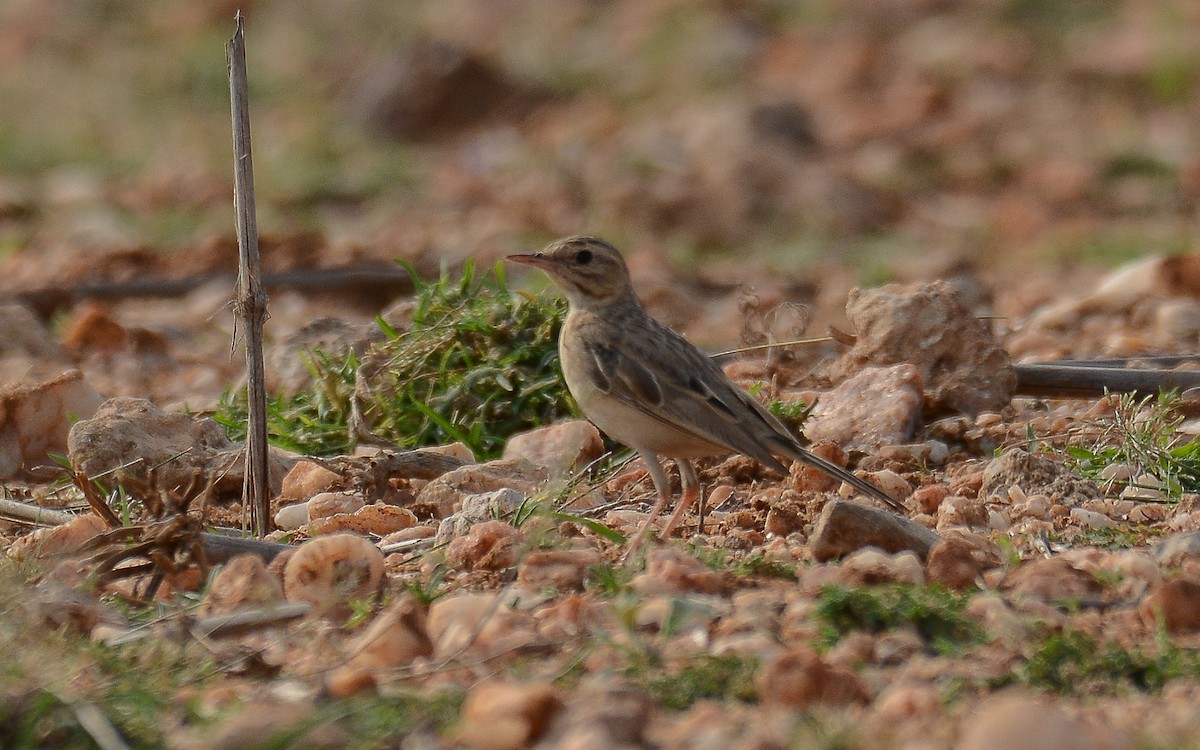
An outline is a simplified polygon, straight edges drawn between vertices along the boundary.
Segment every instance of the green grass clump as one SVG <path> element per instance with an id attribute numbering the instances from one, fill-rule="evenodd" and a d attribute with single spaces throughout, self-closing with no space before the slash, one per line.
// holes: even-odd
<path id="1" fill-rule="evenodd" d="M 1158 480 L 1159 486 L 1147 488 L 1160 490 L 1170 498 L 1177 499 L 1181 494 L 1200 492 L 1200 440 L 1181 441 L 1176 431 L 1185 419 L 1178 409 L 1179 397 L 1173 393 L 1162 393 L 1138 399 L 1132 394 L 1122 395 L 1111 417 L 1101 422 L 1090 423 L 1087 444 L 1070 446 L 1065 449 L 1068 456 L 1076 461 L 1083 474 L 1102 482 L 1101 473 L 1110 465 L 1123 462 L 1131 467 L 1134 477 L 1149 475 Z M 1108 480 L 1106 490 L 1113 490 L 1115 482 Z"/>
<path id="2" fill-rule="evenodd" d="M 821 621 L 824 640 L 831 645 L 852 631 L 860 630 L 875 633 L 902 628 L 913 628 L 937 653 L 955 653 L 965 646 L 980 643 L 983 639 L 982 628 L 964 612 L 969 598 L 938 585 L 918 586 L 894 584 L 869 588 L 823 587 L 814 614 Z"/>
<path id="3" fill-rule="evenodd" d="M 1031 687 L 1070 694 L 1088 694 L 1098 691 L 1110 693 L 1119 686 L 1128 686 L 1144 692 L 1157 692 L 1169 681 L 1176 678 L 1197 679 L 1200 675 L 1200 654 L 1165 643 L 1157 655 L 1124 649 L 1113 643 L 1102 645 L 1086 634 L 1074 630 L 1050 635 L 1038 645 L 1018 672 L 1017 681 Z"/>
<path id="4" fill-rule="evenodd" d="M 480 457 L 493 458 L 499 454 L 510 435 L 551 423 L 575 411 L 559 372 L 556 342 L 566 308 L 563 299 L 539 300 L 509 289 L 499 263 L 490 274 L 477 275 L 469 261 L 457 281 L 444 272 L 436 282 L 424 282 L 409 268 L 417 287 L 411 325 L 402 331 L 379 321 L 387 340 L 364 355 L 361 362 L 353 353 L 318 353 L 309 361 L 312 387 L 295 395 L 271 397 L 268 408 L 270 440 L 281 447 L 315 456 L 346 452 L 355 443 L 349 427 L 354 398 L 367 428 L 377 437 L 407 448 L 461 441 Z M 244 434 L 244 397 L 226 398 L 216 418 L 238 439 Z"/>
<path id="5" fill-rule="evenodd" d="M 626 675 L 640 685 L 656 703 L 673 710 L 683 710 L 700 700 L 756 702 L 757 694 L 752 681 L 758 666 L 757 660 L 737 655 L 716 655 L 702 654 L 690 659 L 677 670 L 669 671 L 654 668 L 646 663 L 631 662 L 626 668 Z"/>

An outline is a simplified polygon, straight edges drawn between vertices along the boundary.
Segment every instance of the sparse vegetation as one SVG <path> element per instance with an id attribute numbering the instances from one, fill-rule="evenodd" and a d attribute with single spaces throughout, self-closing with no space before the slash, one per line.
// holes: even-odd
<path id="1" fill-rule="evenodd" d="M 1200 492 L 1200 439 L 1182 440 L 1177 432 L 1184 418 L 1180 411 L 1178 394 L 1161 393 L 1156 396 L 1138 397 L 1130 393 L 1120 396 L 1109 418 L 1088 423 L 1079 439 L 1079 444 L 1066 447 L 1067 455 L 1075 460 L 1084 474 L 1098 481 L 1109 491 L 1123 487 L 1133 487 L 1162 492 L 1169 498 L 1178 498 L 1183 492 Z M 1115 472 L 1112 467 L 1123 467 L 1123 471 Z"/>
<path id="2" fill-rule="evenodd" d="M 1192 650 L 1180 648 L 1165 641 L 1158 646 L 1156 654 L 1123 648 L 1113 643 L 1101 644 L 1089 635 L 1074 630 L 1050 634 L 1035 647 L 1017 674 L 1018 681 L 1031 687 L 1076 695 L 1118 691 L 1123 688 L 1141 691 L 1158 691 L 1169 681 L 1178 678 L 1200 679 L 1200 654 Z"/>
<path id="3" fill-rule="evenodd" d="M 858 630 L 874 633 L 900 628 L 912 628 L 935 652 L 954 653 L 983 640 L 982 628 L 964 612 L 968 598 L 935 584 L 920 586 L 893 584 L 867 588 L 823 587 L 814 615 L 821 622 L 825 642 L 833 645 L 848 633 Z"/>
<path id="4" fill-rule="evenodd" d="M 317 353 L 309 363 L 312 386 L 290 397 L 273 397 L 268 405 L 271 441 L 287 449 L 314 455 L 346 452 L 354 442 L 351 433 L 352 399 L 371 433 L 405 448 L 461 441 L 483 459 L 497 456 L 510 435 L 555 421 L 574 412 L 558 368 L 556 342 L 566 303 L 556 298 L 537 299 L 509 289 L 500 263 L 489 274 L 477 274 L 469 261 L 455 280 L 445 270 L 436 282 L 424 282 L 410 269 L 417 286 L 411 324 L 402 331 L 379 322 L 388 339 L 359 360 L 352 354 Z M 244 428 L 244 396 L 226 396 L 216 417 L 237 439 Z"/>
<path id="5" fill-rule="evenodd" d="M 631 658 L 625 668 L 625 674 L 647 692 L 654 701 L 670 709 L 683 710 L 700 700 L 714 700 L 756 702 L 757 696 L 752 679 L 758 666 L 757 660 L 735 655 L 716 656 L 707 654 L 697 655 L 674 669 L 664 670 L 643 654 L 640 658 Z"/>

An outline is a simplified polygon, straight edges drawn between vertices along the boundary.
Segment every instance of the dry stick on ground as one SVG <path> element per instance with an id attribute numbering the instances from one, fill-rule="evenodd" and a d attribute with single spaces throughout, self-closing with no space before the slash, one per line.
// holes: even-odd
<path id="1" fill-rule="evenodd" d="M 260 536 L 270 532 L 272 525 L 268 487 L 268 460 L 265 376 L 263 357 L 263 329 L 266 317 L 267 300 L 260 284 L 260 267 L 253 176 L 244 35 L 244 20 L 239 10 L 236 15 L 236 31 L 228 46 L 229 73 L 235 169 L 235 198 L 239 252 L 239 273 L 235 311 L 243 320 L 247 359 L 248 425 L 246 444 L 246 470 L 242 502 L 250 508 L 254 532 Z"/>
<path id="2" fill-rule="evenodd" d="M 143 278 L 128 280 L 104 280 L 67 286 L 53 284 L 43 287 L 6 291 L 23 304 L 34 309 L 41 317 L 48 318 L 58 311 L 83 300 L 97 300 L 143 298 L 176 298 L 210 283 L 234 280 L 234 274 L 219 271 L 176 278 Z M 368 262 L 338 268 L 300 269 L 263 274 L 261 284 L 267 290 L 289 290 L 360 297 L 375 295 L 391 297 L 412 293 L 414 289 L 411 275 L 388 265 Z"/>
<path id="3" fill-rule="evenodd" d="M 1020 395 L 1056 398 L 1075 398 L 1100 396 L 1107 392 L 1117 393 L 1128 392 L 1154 393 L 1164 389 L 1185 391 L 1200 386 L 1200 370 L 1162 370 L 1111 366 L 1111 361 L 1099 366 L 1087 362 L 1075 361 L 1070 364 L 1050 363 L 1016 365 L 1017 383 L 1016 393 Z"/>
<path id="4" fill-rule="evenodd" d="M 0 517 L 38 526 L 57 526 L 68 522 L 74 519 L 75 515 L 5 498 L 0 498 Z"/>

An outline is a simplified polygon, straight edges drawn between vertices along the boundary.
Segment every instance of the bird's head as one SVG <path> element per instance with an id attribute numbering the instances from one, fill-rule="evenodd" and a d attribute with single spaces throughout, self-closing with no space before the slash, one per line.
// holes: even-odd
<path id="1" fill-rule="evenodd" d="M 583 308 L 605 305 L 634 296 L 628 269 L 619 252 L 609 243 L 593 237 L 575 236 L 553 241 L 542 252 L 507 256 L 507 260 L 540 268 L 561 288 L 572 306 Z"/>

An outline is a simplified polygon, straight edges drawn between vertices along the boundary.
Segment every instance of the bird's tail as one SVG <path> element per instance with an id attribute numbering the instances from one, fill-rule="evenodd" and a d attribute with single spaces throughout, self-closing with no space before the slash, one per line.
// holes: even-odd
<path id="1" fill-rule="evenodd" d="M 786 455 L 795 460 L 851 485 L 856 489 L 883 502 L 895 511 L 902 513 L 907 512 L 903 505 L 878 488 L 844 469 L 804 449 L 800 448 L 788 451 Z"/>

